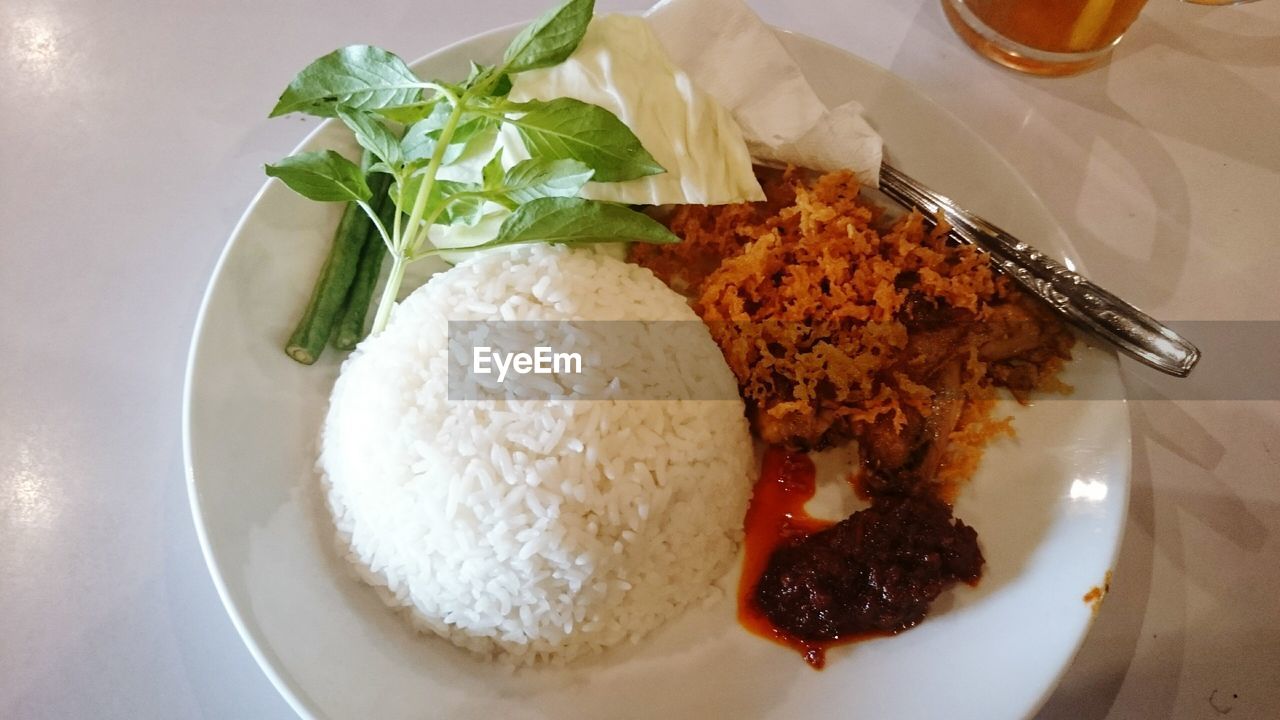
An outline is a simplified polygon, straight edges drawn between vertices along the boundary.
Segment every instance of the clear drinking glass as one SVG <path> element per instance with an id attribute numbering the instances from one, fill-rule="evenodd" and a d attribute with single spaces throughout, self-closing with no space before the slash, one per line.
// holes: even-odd
<path id="1" fill-rule="evenodd" d="M 941 0 L 946 16 L 959 36 L 985 57 L 1017 70 L 1040 75 L 1069 75 L 1089 69 L 1105 60 L 1148 0 Z M 1252 0 L 1183 0 L 1194 4 L 1217 5 L 1238 4 Z"/>

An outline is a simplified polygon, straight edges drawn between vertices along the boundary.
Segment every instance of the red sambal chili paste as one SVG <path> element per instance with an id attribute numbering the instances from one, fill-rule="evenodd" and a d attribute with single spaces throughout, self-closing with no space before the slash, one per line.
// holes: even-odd
<path id="1" fill-rule="evenodd" d="M 739 620 L 749 631 L 798 649 L 813 667 L 821 669 L 827 646 L 872 636 L 897 633 L 922 621 L 934 599 L 957 581 L 977 583 L 984 562 L 974 530 L 952 516 L 951 508 L 923 487 L 907 493 L 871 494 L 871 506 L 837 523 L 812 518 L 803 508 L 815 492 L 815 467 L 807 455 L 774 447 L 767 450 L 745 521 L 746 557 L 739 589 Z"/>

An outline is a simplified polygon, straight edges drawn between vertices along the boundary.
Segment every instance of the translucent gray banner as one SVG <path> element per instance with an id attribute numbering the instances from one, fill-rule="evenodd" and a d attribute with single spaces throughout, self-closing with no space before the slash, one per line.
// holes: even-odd
<path id="1" fill-rule="evenodd" d="M 1183 321 L 1166 323 L 1200 348 L 1202 356 L 1200 361 L 1189 377 L 1180 379 L 1163 374 L 1122 356 L 1126 398 L 1134 400 L 1280 401 L 1280 321 Z M 1082 398 L 1090 399 L 1086 393 Z"/>
<path id="2" fill-rule="evenodd" d="M 450 321 L 448 399 L 457 401 L 562 399 L 567 400 L 682 400 L 719 401 L 738 399 L 736 382 L 725 367 L 708 327 L 699 321 Z M 1189 378 L 1172 378 L 1122 357 L 1123 391 L 1116 390 L 1116 383 L 1073 383 L 1075 390 L 1068 394 L 1045 393 L 1033 396 L 1044 401 L 1099 400 L 1195 400 L 1250 401 L 1280 400 L 1280 321 L 1188 321 L 1169 324 L 1200 347 L 1204 356 Z M 1085 345 L 1098 346 L 1099 342 L 1081 336 L 1081 352 Z"/>

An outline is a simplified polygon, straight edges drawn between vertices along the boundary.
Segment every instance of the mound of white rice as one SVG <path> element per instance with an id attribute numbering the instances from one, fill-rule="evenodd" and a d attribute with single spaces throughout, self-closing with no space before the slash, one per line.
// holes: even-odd
<path id="1" fill-rule="evenodd" d="M 408 608 L 416 624 L 468 649 L 517 665 L 566 660 L 640 637 L 708 593 L 735 557 L 753 478 L 751 440 L 733 376 L 706 331 L 693 337 L 694 350 L 716 359 L 681 379 L 666 378 L 663 393 L 682 382 L 714 387 L 727 400 L 461 401 L 447 399 L 447 320 L 698 320 L 684 300 L 643 269 L 594 252 L 541 245 L 482 254 L 434 277 L 397 307 L 387 330 L 367 341 L 348 359 L 335 386 L 323 433 L 321 459 L 330 508 L 349 558 L 392 605 Z M 689 338 L 658 332 L 642 341 L 656 346 L 630 348 L 638 355 L 690 353 Z"/>

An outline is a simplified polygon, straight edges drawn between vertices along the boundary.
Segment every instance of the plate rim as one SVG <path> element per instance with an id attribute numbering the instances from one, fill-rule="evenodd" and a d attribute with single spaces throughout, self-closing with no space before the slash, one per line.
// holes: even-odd
<path id="1" fill-rule="evenodd" d="M 181 419 L 184 474 L 190 512 L 203 559 L 221 603 L 239 637 L 258 666 L 279 694 L 299 717 L 308 720 L 326 717 L 291 680 L 283 675 L 247 626 L 240 610 L 232 598 L 218 559 L 212 548 L 195 474 L 191 428 L 193 389 L 201 343 L 212 297 L 233 249 L 242 241 L 244 228 L 276 179 L 268 178 L 263 181 L 231 230 L 209 277 L 198 308 L 185 363 Z M 914 83 L 884 67 L 847 49 L 808 34 L 771 25 L 772 32 L 796 41 L 816 45 L 827 51 L 847 56 L 890 82 L 901 84 L 936 113 L 973 134 L 981 149 L 1019 181 L 1034 203 L 1047 212 L 1054 227 L 1064 237 L 1059 249 L 1084 275 L 1088 269 L 1046 203 L 1003 154 L 947 108 L 942 106 Z M 1116 513 L 1117 527 L 1107 566 L 1114 570 L 1123 543 L 1129 508 L 1132 480 L 1132 413 L 1127 397 L 1118 400 L 1125 420 L 1125 430 L 1121 452 L 1123 471 L 1115 480 L 1121 479 L 1122 498 Z M 1043 707 L 1073 663 L 1097 618 L 1094 611 L 1075 638 L 1073 648 L 1034 702 L 1026 708 L 1023 718 L 1032 717 Z M 467 36 L 428 52 L 407 64 L 414 68 L 461 47 L 519 31 L 528 21 L 518 21 Z M 313 128 L 291 149 L 290 154 L 299 152 L 336 120 L 326 118 Z M 1111 350 L 1111 363 L 1119 373 L 1118 357 Z"/>

